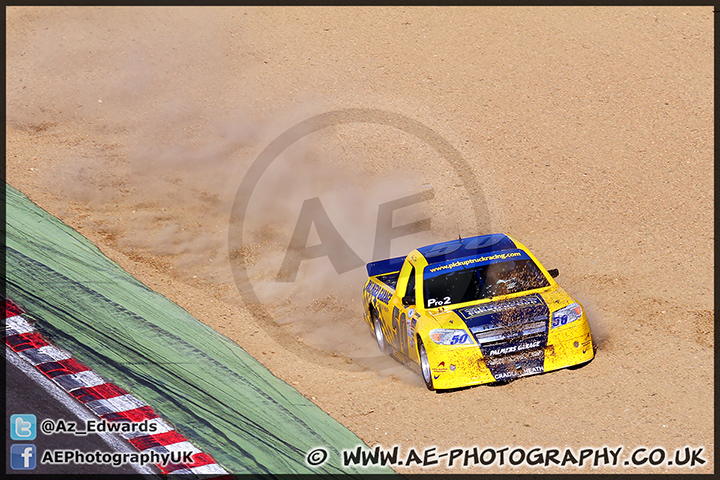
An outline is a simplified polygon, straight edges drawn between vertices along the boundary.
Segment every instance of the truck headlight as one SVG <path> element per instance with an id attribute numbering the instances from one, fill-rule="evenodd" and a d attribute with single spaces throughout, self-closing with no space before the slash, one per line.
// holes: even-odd
<path id="1" fill-rule="evenodd" d="M 451 329 L 434 329 L 429 332 L 429 336 L 433 341 L 435 343 L 439 345 L 465 345 L 474 343 L 470 335 L 465 330 Z"/>
<path id="2" fill-rule="evenodd" d="M 569 305 L 560 309 L 553 313 L 552 318 L 551 328 L 559 327 L 570 323 L 581 318 L 582 316 L 582 310 L 581 306 L 577 303 L 573 303 Z"/>

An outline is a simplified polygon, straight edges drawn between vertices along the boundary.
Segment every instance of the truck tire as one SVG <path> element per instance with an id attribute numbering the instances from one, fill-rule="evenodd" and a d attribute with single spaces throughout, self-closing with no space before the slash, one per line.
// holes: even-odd
<path id="1" fill-rule="evenodd" d="M 418 351 L 423 379 L 428 390 L 433 391 L 435 390 L 433 383 L 432 374 L 427 356 L 426 350 L 421 340 L 418 338 Z"/>
<path id="2" fill-rule="evenodd" d="M 386 339 L 382 330 L 382 326 L 376 312 L 373 308 L 371 311 L 371 317 L 373 321 L 375 336 L 378 346 L 382 353 L 389 355 L 392 353 L 392 347 L 388 343 Z"/>

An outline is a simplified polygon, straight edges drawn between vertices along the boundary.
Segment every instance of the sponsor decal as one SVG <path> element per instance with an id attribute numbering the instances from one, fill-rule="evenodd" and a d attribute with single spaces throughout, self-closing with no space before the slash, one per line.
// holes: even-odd
<path id="1" fill-rule="evenodd" d="M 504 371 L 493 375 L 496 380 L 500 380 L 519 377 L 543 372 L 543 367 L 539 366 L 533 366 L 524 368 L 520 371 Z"/>
<path id="2" fill-rule="evenodd" d="M 430 273 L 436 273 L 456 269 L 462 269 L 468 266 L 482 265 L 488 263 L 496 263 L 503 260 L 512 259 L 524 259 L 529 258 L 524 252 L 520 250 L 498 253 L 490 255 L 485 255 L 459 260 L 453 260 L 438 264 L 438 265 L 428 269 Z"/>
<path id="3" fill-rule="evenodd" d="M 368 282 L 364 290 L 370 295 L 378 300 L 387 304 L 392 296 L 392 294 L 380 286 L 373 282 Z"/>
<path id="4" fill-rule="evenodd" d="M 489 356 L 503 355 L 505 354 L 517 352 L 529 349 L 537 348 L 541 345 L 541 341 L 538 340 L 533 342 L 523 343 L 517 345 L 513 345 L 500 348 L 492 349 L 489 352 Z"/>
<path id="5" fill-rule="evenodd" d="M 409 315 L 405 318 L 406 327 L 406 331 L 408 339 L 408 343 L 410 346 L 414 346 L 414 335 L 413 324 L 412 320 Z"/>
<path id="6" fill-rule="evenodd" d="M 524 373 L 528 374 L 541 373 L 545 370 L 544 369 L 542 366 L 537 366 L 533 367 L 525 368 Z"/>
<path id="7" fill-rule="evenodd" d="M 438 306 L 445 305 L 449 305 L 451 302 L 451 296 L 447 296 L 441 299 L 429 298 L 427 304 L 428 302 L 428 307 L 431 308 Z"/>
<path id="8" fill-rule="evenodd" d="M 465 320 L 504 311 L 509 309 L 520 308 L 543 305 L 544 303 L 541 297 L 537 295 L 529 295 L 531 296 L 521 297 L 513 299 L 467 307 L 460 309 L 454 311 Z"/>
<path id="9" fill-rule="evenodd" d="M 412 318 L 412 319 L 408 317 L 407 322 L 408 320 L 408 337 L 409 345 L 412 347 L 416 346 L 415 345 L 415 336 L 416 330 L 417 318 Z"/>
<path id="10" fill-rule="evenodd" d="M 544 352 L 540 350 L 528 350 L 530 351 L 525 351 L 519 354 L 510 355 L 506 356 L 492 357 L 485 359 L 486 365 L 490 365 L 494 366 L 499 365 L 515 365 L 522 362 L 533 358 L 542 357 Z"/>

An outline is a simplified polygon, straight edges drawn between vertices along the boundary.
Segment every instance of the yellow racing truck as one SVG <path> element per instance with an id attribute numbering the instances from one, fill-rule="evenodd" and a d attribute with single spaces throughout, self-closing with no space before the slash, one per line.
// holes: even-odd
<path id="1" fill-rule="evenodd" d="M 490 234 L 440 243 L 418 248 L 405 257 L 398 257 L 366 264 L 369 278 L 363 289 L 364 317 L 382 351 L 409 365 L 419 367 L 426 385 L 429 390 L 451 389 L 473 385 L 508 381 L 516 378 L 586 364 L 595 357 L 591 334 L 584 307 L 556 283 L 557 269 L 547 271 L 526 247 L 507 234 Z"/>

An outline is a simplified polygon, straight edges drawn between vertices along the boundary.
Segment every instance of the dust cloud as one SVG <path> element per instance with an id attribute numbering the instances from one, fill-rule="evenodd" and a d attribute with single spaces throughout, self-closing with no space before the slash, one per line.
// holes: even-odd
<path id="1" fill-rule="evenodd" d="M 254 190 L 244 224 L 246 241 L 241 252 L 248 269 L 248 278 L 253 290 L 284 334 L 296 338 L 313 347 L 345 355 L 361 365 L 414 381 L 415 375 L 397 363 L 381 355 L 368 327 L 363 320 L 362 287 L 367 278 L 366 263 L 376 259 L 375 244 L 378 234 L 378 210 L 382 204 L 427 191 L 427 200 L 397 209 L 392 217 L 392 228 L 421 222 L 413 233 L 390 240 L 390 256 L 405 255 L 418 246 L 436 241 L 439 235 L 431 218 L 435 200 L 433 187 L 413 172 L 396 169 L 377 169 L 369 152 L 350 148 L 335 130 L 324 132 L 317 132 L 291 146 L 273 162 Z M 311 226 L 305 235 L 300 234 L 300 248 L 307 253 L 320 246 L 326 249 L 297 260 L 286 279 L 281 269 L 288 258 L 292 258 L 291 241 L 307 222 Z"/>

